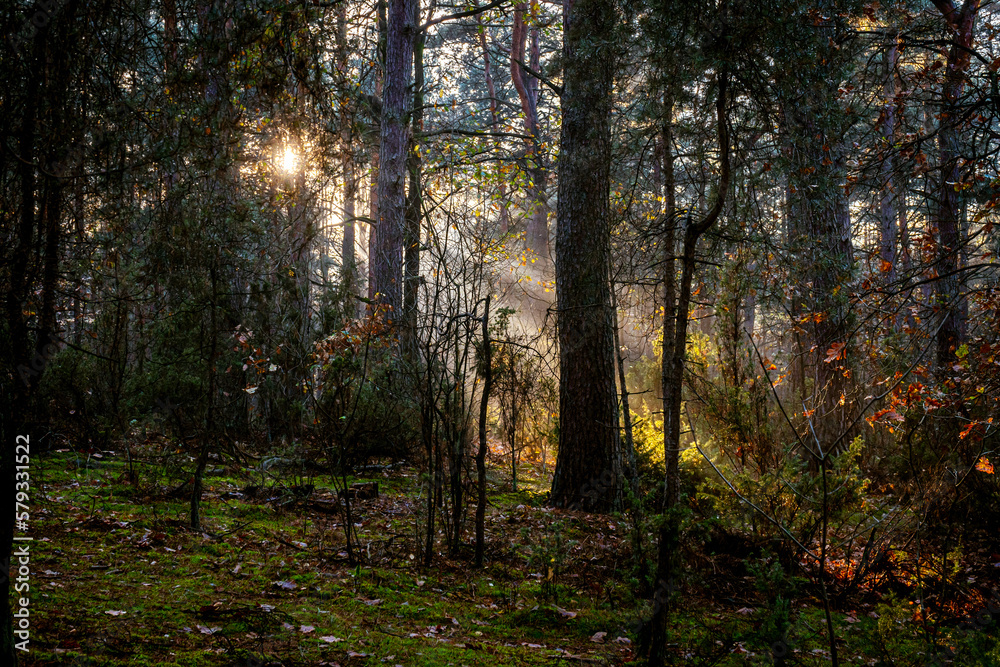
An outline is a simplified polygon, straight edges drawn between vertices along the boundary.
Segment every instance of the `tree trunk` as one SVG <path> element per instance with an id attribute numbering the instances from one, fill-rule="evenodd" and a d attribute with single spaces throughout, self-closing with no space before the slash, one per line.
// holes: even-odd
<path id="1" fill-rule="evenodd" d="M 356 289 L 357 275 L 356 242 L 356 210 L 357 180 L 353 147 L 352 118 L 345 105 L 341 118 L 341 160 L 343 176 L 343 195 L 344 199 L 343 212 L 342 266 L 342 278 L 352 292 Z M 338 10 L 337 19 L 338 23 L 337 40 L 337 62 L 338 74 L 342 80 L 346 81 L 349 75 L 347 31 L 346 3 L 342 3 Z"/>
<path id="2" fill-rule="evenodd" d="M 495 132 L 500 132 L 500 120 L 498 112 L 498 104 L 490 57 L 487 42 L 487 30 L 481 23 L 478 28 L 481 49 L 483 53 L 484 73 L 485 81 L 490 98 L 491 130 Z M 506 234 L 509 230 L 510 223 L 509 218 L 509 211 L 507 199 L 506 184 L 502 173 L 498 183 L 498 191 L 500 202 L 500 208 L 499 225 L 501 234 Z M 501 145 L 500 138 L 495 138 L 494 145 L 499 152 Z"/>
<path id="3" fill-rule="evenodd" d="M 544 269 L 549 261 L 548 214 L 546 191 L 548 172 L 545 166 L 539 127 L 537 106 L 539 89 L 537 80 L 534 76 L 525 81 L 523 67 L 526 43 L 530 32 L 531 46 L 529 67 L 538 72 L 539 63 L 538 29 L 534 24 L 529 32 L 524 20 L 524 13 L 527 8 L 524 2 L 515 5 L 511 50 L 511 79 L 518 95 L 524 117 L 525 129 L 529 136 L 526 159 L 530 183 L 528 194 L 528 219 L 525 239 L 526 247 L 542 260 Z"/>
<path id="4" fill-rule="evenodd" d="M 803 338 L 803 399 L 810 427 L 806 429 L 811 463 L 818 470 L 819 459 L 849 442 L 846 429 L 851 420 L 850 380 L 844 364 L 849 358 L 852 311 L 848 302 L 854 264 L 851 220 L 845 182 L 845 132 L 850 123 L 828 82 L 852 75 L 853 61 L 835 43 L 834 37 L 848 29 L 841 21 L 831 21 L 829 25 L 808 29 L 814 33 L 815 49 L 810 57 L 813 65 L 808 71 L 786 70 L 778 81 L 778 92 L 783 114 L 789 172 L 788 194 L 789 234 L 797 260 L 788 273 L 791 284 L 798 286 L 791 309 L 795 331 Z M 807 372 L 812 374 L 812 386 L 807 385 Z"/>
<path id="5" fill-rule="evenodd" d="M 379 186 L 380 160 L 379 145 L 377 144 L 372 148 L 369 190 L 369 218 L 367 252 L 367 294 L 370 304 L 376 303 L 375 259 L 378 254 L 377 237 L 376 233 L 379 217 Z M 387 34 L 386 0 L 377 0 L 376 6 L 377 12 L 378 46 L 378 71 L 375 84 L 375 95 L 380 98 L 384 89 L 385 67 L 385 57 Z"/>
<path id="6" fill-rule="evenodd" d="M 610 255 L 610 216 L 609 205 L 611 144 L 610 120 L 614 64 L 604 40 L 613 40 L 617 20 L 614 6 L 601 0 L 577 0 L 564 4 L 564 81 L 560 149 L 556 257 L 556 282 L 558 305 L 558 339 L 560 350 L 560 412 L 559 449 L 550 502 L 557 507 L 577 506 L 590 511 L 607 511 L 619 505 L 622 467 L 613 358 L 613 330 L 609 281 Z"/>
<path id="7" fill-rule="evenodd" d="M 728 193 L 730 178 L 730 145 L 726 112 L 728 79 L 724 68 L 719 75 L 716 108 L 721 171 L 716 201 L 704 217 L 695 224 L 689 214 L 685 227 L 681 260 L 681 277 L 676 296 L 676 308 L 674 312 L 673 337 L 668 356 L 667 343 L 665 338 L 662 368 L 663 412 L 664 416 L 664 450 L 666 474 L 663 507 L 664 517 L 659 530 L 654 613 L 651 624 L 649 667 L 659 667 L 665 663 L 666 623 L 670 605 L 670 596 L 676 588 L 677 553 L 679 548 L 680 524 L 680 478 L 679 469 L 680 447 L 680 419 L 687 340 L 688 318 L 695 267 L 695 256 L 699 239 L 716 221 L 720 215 Z M 674 264 L 672 260 L 666 263 L 666 274 L 673 276 Z M 663 281 L 672 285 L 673 278 Z M 668 302 L 674 295 L 667 293 Z"/>
<path id="8" fill-rule="evenodd" d="M 407 335 L 411 336 L 415 335 L 416 326 L 420 255 L 420 232 L 422 216 L 421 167 L 422 161 L 419 152 L 416 148 L 416 134 L 422 131 L 424 95 L 424 75 L 423 56 L 426 32 L 420 31 L 413 39 L 413 99 L 411 120 L 413 147 L 408 151 L 406 161 L 409 178 L 409 187 L 406 199 L 406 217 L 404 235 L 404 309 Z M 420 20 L 419 3 L 414 0 L 412 8 L 414 12 L 413 23 L 418 25 Z"/>
<path id="9" fill-rule="evenodd" d="M 942 104 L 938 134 L 940 176 L 937 186 L 937 208 L 932 219 L 932 225 L 937 235 L 936 273 L 938 277 L 935 287 L 936 306 L 942 311 L 943 322 L 937 333 L 937 360 L 939 365 L 944 366 L 954 359 L 955 351 L 965 338 L 966 330 L 963 280 L 960 274 L 960 254 L 963 243 L 960 216 L 961 207 L 960 194 L 965 177 L 960 154 L 958 119 L 958 102 L 964 90 L 966 73 L 970 64 L 974 35 L 973 28 L 980 4 L 979 0 L 966 0 L 960 11 L 951 0 L 934 0 L 934 4 L 941 12 L 951 33 L 952 45 L 948 55 L 942 94 Z"/>
<path id="10" fill-rule="evenodd" d="M 484 384 L 480 403 L 479 424 L 479 447 L 476 458 L 478 489 L 476 516 L 476 532 L 475 563 L 477 568 L 482 568 L 484 556 L 484 544 L 485 516 L 487 496 L 486 491 L 486 469 L 485 462 L 488 445 L 487 438 L 487 428 L 488 404 L 492 387 L 492 351 L 489 330 L 489 318 L 491 297 L 487 295 L 485 303 L 484 314 L 482 320 L 482 332 L 483 358 L 480 365 L 484 370 Z"/>
<path id="11" fill-rule="evenodd" d="M 386 49 L 379 157 L 378 192 L 379 211 L 375 233 L 374 256 L 370 258 L 373 287 L 378 302 L 388 308 L 388 318 L 399 321 L 403 315 L 403 256 L 406 203 L 405 199 L 406 155 L 409 138 L 407 90 L 410 84 L 414 34 L 414 7 L 416 0 L 389 0 L 388 7 Z"/>
<path id="12" fill-rule="evenodd" d="M 638 493 L 637 466 L 630 406 L 629 396 L 624 365 L 625 360 L 620 341 L 617 298 L 615 288 L 615 282 L 612 277 L 610 281 L 612 302 L 614 347 L 614 358 L 618 376 L 620 403 L 623 422 L 624 450 L 626 467 L 625 471 L 633 493 Z"/>
<path id="13" fill-rule="evenodd" d="M 890 284 L 896 280 L 897 211 L 901 194 L 895 188 L 896 155 L 895 147 L 895 121 L 896 99 L 895 75 L 898 53 L 897 42 L 898 36 L 892 35 L 883 55 L 883 87 L 884 103 L 880 124 L 883 152 L 880 173 L 880 183 L 881 187 L 879 249 L 880 265 L 878 270 L 882 275 L 885 283 Z"/>
<path id="14" fill-rule="evenodd" d="M 9 581 L 10 557 L 14 542 L 16 459 L 16 444 L 26 444 L 17 440 L 17 436 L 27 436 L 29 448 L 34 389 L 42 369 L 36 368 L 43 360 L 29 358 L 31 345 L 28 323 L 25 314 L 31 283 L 29 264 L 36 221 L 35 137 L 38 109 L 40 66 L 47 30 L 38 31 L 31 44 L 31 62 L 25 74 L 25 100 L 18 130 L 18 152 L 22 159 L 17 168 L 20 191 L 20 198 L 14 249 L 11 255 L 9 286 L 5 304 L 9 343 L 2 348 L 7 355 L 5 368 L 18 370 L 9 380 L 11 388 L 10 401 L 4 401 L 4 412 L 0 427 L 3 438 L 0 462 L 0 486 L 2 499 L 7 509 L 0 524 L 0 651 L 3 661 L 16 667 L 18 658 L 12 624 L 11 597 L 12 588 Z"/>

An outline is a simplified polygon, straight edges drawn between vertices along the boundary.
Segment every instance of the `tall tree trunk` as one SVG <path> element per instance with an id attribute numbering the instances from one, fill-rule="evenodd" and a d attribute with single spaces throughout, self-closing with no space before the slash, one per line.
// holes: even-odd
<path id="1" fill-rule="evenodd" d="M 414 21 L 416 0 L 389 0 L 388 5 L 386 52 L 379 156 L 378 191 L 378 217 L 375 232 L 374 256 L 370 258 L 373 287 L 377 300 L 389 309 L 388 318 L 399 322 L 403 316 L 403 257 L 406 204 L 405 194 L 406 176 L 406 156 L 409 139 L 408 113 L 410 104 L 406 93 L 410 83 L 415 28 Z"/>
<path id="2" fill-rule="evenodd" d="M 344 185 L 344 200 L 343 213 L 344 231 L 342 243 L 342 266 L 343 278 L 351 286 L 352 294 L 356 287 L 357 278 L 356 237 L 356 208 L 357 182 L 353 152 L 349 146 L 345 146 L 342 162 Z"/>
<path id="3" fill-rule="evenodd" d="M 511 50 L 511 79 L 518 95 L 524 117 L 525 129 L 529 136 L 526 160 L 530 183 L 528 194 L 528 218 L 525 241 L 526 247 L 542 260 L 544 269 L 549 260 L 548 211 L 546 192 L 546 183 L 548 176 L 540 133 L 537 104 L 539 91 L 538 80 L 533 76 L 525 80 L 523 67 L 526 44 L 530 35 L 530 68 L 537 72 L 539 65 L 538 27 L 533 24 L 530 31 L 523 17 L 528 5 L 522 2 L 515 5 Z M 534 18 L 536 4 L 531 9 Z"/>
<path id="4" fill-rule="evenodd" d="M 612 40 L 618 26 L 614 4 L 598 0 L 577 0 L 564 3 L 564 81 L 560 149 L 556 257 L 556 282 L 558 305 L 558 338 L 560 350 L 560 410 L 559 449 L 550 502 L 558 508 L 577 504 L 590 511 L 606 511 L 619 505 L 622 467 L 613 361 L 613 329 L 609 280 L 610 258 L 610 213 L 609 208 L 611 141 L 610 121 L 614 63 L 603 40 Z"/>
<path id="5" fill-rule="evenodd" d="M 879 269 L 885 283 L 890 284 L 896 280 L 896 248 L 898 232 L 897 228 L 898 216 L 897 209 L 901 194 L 896 190 L 895 127 L 896 96 L 895 73 L 898 56 L 897 35 L 891 34 L 883 55 L 883 89 L 884 103 L 880 125 L 883 153 L 880 172 L 880 184 L 882 191 L 880 206 L 879 249 L 880 264 Z"/>
<path id="6" fill-rule="evenodd" d="M 942 96 L 938 140 L 940 173 L 937 188 L 937 208 L 932 219 L 932 225 L 937 235 L 937 246 L 935 298 L 944 320 L 937 333 L 937 361 L 942 367 L 954 359 L 955 350 L 964 341 L 966 330 L 963 282 L 960 272 L 960 254 L 963 243 L 960 216 L 961 207 L 960 194 L 965 177 L 960 152 L 958 118 L 958 102 L 964 90 L 966 74 L 969 67 L 974 37 L 974 24 L 980 5 L 980 0 L 966 0 L 959 11 L 952 0 L 933 0 L 941 13 L 951 34 L 952 44 L 948 54 Z"/>
<path id="7" fill-rule="evenodd" d="M 404 290 L 403 301 L 407 335 L 412 337 L 415 333 L 416 326 L 420 260 L 420 233 L 422 217 L 422 200 L 421 183 L 422 161 L 416 143 L 416 135 L 422 131 L 423 121 L 424 87 L 424 76 L 423 55 L 426 38 L 426 31 L 419 31 L 413 38 L 413 99 L 411 116 L 412 140 L 413 145 L 407 154 L 406 163 L 409 180 L 406 201 L 406 215 L 404 235 Z M 415 26 L 420 23 L 420 3 L 414 0 L 412 4 L 413 16 L 412 20 Z"/>
<path id="8" fill-rule="evenodd" d="M 377 253 L 376 238 L 376 230 L 379 211 L 378 191 L 379 157 L 378 148 L 372 150 L 370 165 L 369 190 L 369 218 L 371 222 L 368 227 L 367 248 L 367 295 L 369 302 L 374 303 L 376 297 L 374 272 L 374 259 Z"/>
<path id="9" fill-rule="evenodd" d="M 375 303 L 376 298 L 375 259 L 378 254 L 377 236 L 376 231 L 379 218 L 379 197 L 380 147 L 377 143 L 372 149 L 369 191 L 369 218 L 367 252 L 367 294 L 370 303 Z M 386 0 L 377 0 L 376 5 L 377 11 L 378 49 L 378 71 L 375 84 L 375 93 L 380 99 L 384 90 L 386 44 L 388 32 L 386 10 Z M 381 137 L 381 119 L 379 123 L 380 131 L 380 145 Z"/>
<path id="10" fill-rule="evenodd" d="M 17 168 L 20 191 L 20 207 L 16 220 L 15 247 L 11 253 L 10 285 L 5 304 L 9 340 L 4 346 L 6 368 L 18 370 L 9 380 L 11 391 L 9 400 L 3 401 L 3 418 L 0 423 L 3 440 L 0 444 L 0 486 L 3 504 L 7 509 L 0 523 L 0 655 L 7 664 L 17 666 L 18 657 L 12 623 L 11 598 L 12 589 L 9 578 L 10 558 L 14 542 L 15 461 L 18 436 L 27 436 L 29 448 L 34 392 L 41 369 L 37 368 L 41 360 L 30 358 L 31 342 L 26 312 L 32 282 L 29 271 L 36 220 L 35 138 L 38 110 L 39 84 L 41 77 L 39 64 L 44 53 L 46 29 L 37 32 L 31 43 L 28 66 L 25 75 L 25 99 L 19 125 L 17 147 L 21 159 Z"/>
<path id="11" fill-rule="evenodd" d="M 794 279 L 794 269 L 789 269 L 790 296 L 787 305 L 790 320 L 789 329 L 791 333 L 790 368 L 792 402 L 796 404 L 806 396 L 806 360 L 805 331 L 801 325 L 806 295 L 801 292 L 802 287 Z M 797 256 L 802 251 L 803 241 L 799 223 L 800 213 L 797 208 L 799 198 L 789 176 L 782 176 L 784 201 L 782 208 L 782 224 L 785 246 L 790 256 Z M 779 132 L 782 152 L 790 162 L 794 153 L 791 136 L 792 126 L 784 104 L 779 104 Z"/>
<path id="12" fill-rule="evenodd" d="M 799 294 L 792 311 L 797 319 L 792 325 L 807 332 L 803 346 L 813 384 L 804 388 L 803 402 L 812 415 L 809 433 L 811 463 L 818 466 L 819 459 L 849 442 L 845 434 L 854 402 L 849 396 L 850 383 L 844 365 L 848 357 L 852 310 L 849 306 L 849 288 L 854 264 L 851 220 L 845 184 L 844 133 L 848 122 L 829 82 L 851 74 L 853 62 L 834 40 L 847 29 L 841 21 L 831 21 L 829 25 L 805 27 L 816 45 L 809 72 L 787 70 L 777 84 L 788 145 L 789 175 L 789 230 L 797 260 L 789 275 Z"/>
<path id="13" fill-rule="evenodd" d="M 492 132 L 500 132 L 500 122 L 495 84 L 492 74 L 491 60 L 488 48 L 486 27 L 480 24 L 478 29 L 481 49 L 483 53 L 484 73 L 485 81 L 490 99 L 490 108 L 491 128 Z M 498 191 L 500 202 L 500 208 L 499 225 L 501 234 L 506 234 L 510 226 L 508 201 L 507 200 L 506 183 L 502 173 L 498 183 Z M 494 144 L 499 153 L 501 142 L 499 138 L 495 138 Z"/>
<path id="14" fill-rule="evenodd" d="M 349 285 L 352 292 L 356 289 L 357 275 L 356 242 L 356 212 L 357 178 L 355 170 L 355 160 L 353 147 L 352 114 L 345 104 L 341 119 L 341 161 L 343 177 L 343 195 L 344 199 L 343 212 L 342 267 L 342 279 Z M 348 49 L 348 25 L 346 13 L 346 3 L 342 3 L 338 9 L 337 20 L 337 64 L 338 74 L 342 81 L 346 81 L 349 76 Z"/>

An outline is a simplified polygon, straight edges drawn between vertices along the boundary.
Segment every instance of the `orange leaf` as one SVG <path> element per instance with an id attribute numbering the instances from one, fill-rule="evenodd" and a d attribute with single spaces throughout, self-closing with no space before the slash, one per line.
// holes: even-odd
<path id="1" fill-rule="evenodd" d="M 831 363 L 837 360 L 843 359 L 846 351 L 846 343 L 833 343 L 830 348 L 826 351 L 826 357 L 824 361 L 827 363 Z"/>
<path id="2" fill-rule="evenodd" d="M 985 456 L 981 456 L 975 466 L 975 470 L 989 474 L 994 474 L 994 469 L 992 464 Z"/>
<path id="3" fill-rule="evenodd" d="M 969 424 L 961 431 L 959 435 L 959 439 L 964 439 L 971 435 L 979 436 L 972 439 L 976 440 L 980 440 L 982 436 L 978 433 L 975 432 L 981 424 L 981 422 L 974 421 Z"/>

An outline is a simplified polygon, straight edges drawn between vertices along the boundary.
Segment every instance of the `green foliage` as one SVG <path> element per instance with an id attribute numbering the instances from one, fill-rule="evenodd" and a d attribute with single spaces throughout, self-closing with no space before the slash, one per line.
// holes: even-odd
<path id="1" fill-rule="evenodd" d="M 776 642 L 785 640 L 791 625 L 791 601 L 796 593 L 796 581 L 788 574 L 774 555 L 765 552 L 760 559 L 747 563 L 747 570 L 754 580 L 754 584 L 763 599 L 767 601 L 767 606 L 759 610 L 756 619 L 760 624 L 757 633 L 763 646 L 769 647 Z"/>
<path id="2" fill-rule="evenodd" d="M 571 550 L 576 545 L 578 541 L 566 538 L 566 527 L 562 521 L 556 520 L 545 527 L 543 537 L 536 542 L 529 539 L 528 528 L 522 528 L 521 532 L 522 542 L 528 545 L 526 557 L 528 566 L 541 575 L 540 589 L 543 600 L 555 603 L 559 602 L 559 573 L 565 566 Z"/>
<path id="3" fill-rule="evenodd" d="M 316 431 L 335 469 L 354 466 L 376 457 L 405 458 L 412 453 L 413 444 L 419 441 L 419 411 L 414 401 L 402 394 L 400 361 L 392 332 L 376 314 L 363 319 L 350 321 L 345 327 L 316 344 L 311 372 L 315 380 L 309 384 L 310 392 L 315 397 Z"/>

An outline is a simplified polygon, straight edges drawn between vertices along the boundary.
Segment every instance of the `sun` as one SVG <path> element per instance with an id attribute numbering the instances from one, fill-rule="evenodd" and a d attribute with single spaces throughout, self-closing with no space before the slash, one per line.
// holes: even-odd
<path id="1" fill-rule="evenodd" d="M 287 174 L 291 174 L 295 173 L 298 163 L 298 157 L 293 147 L 290 146 L 286 146 L 280 158 L 281 169 Z"/>

